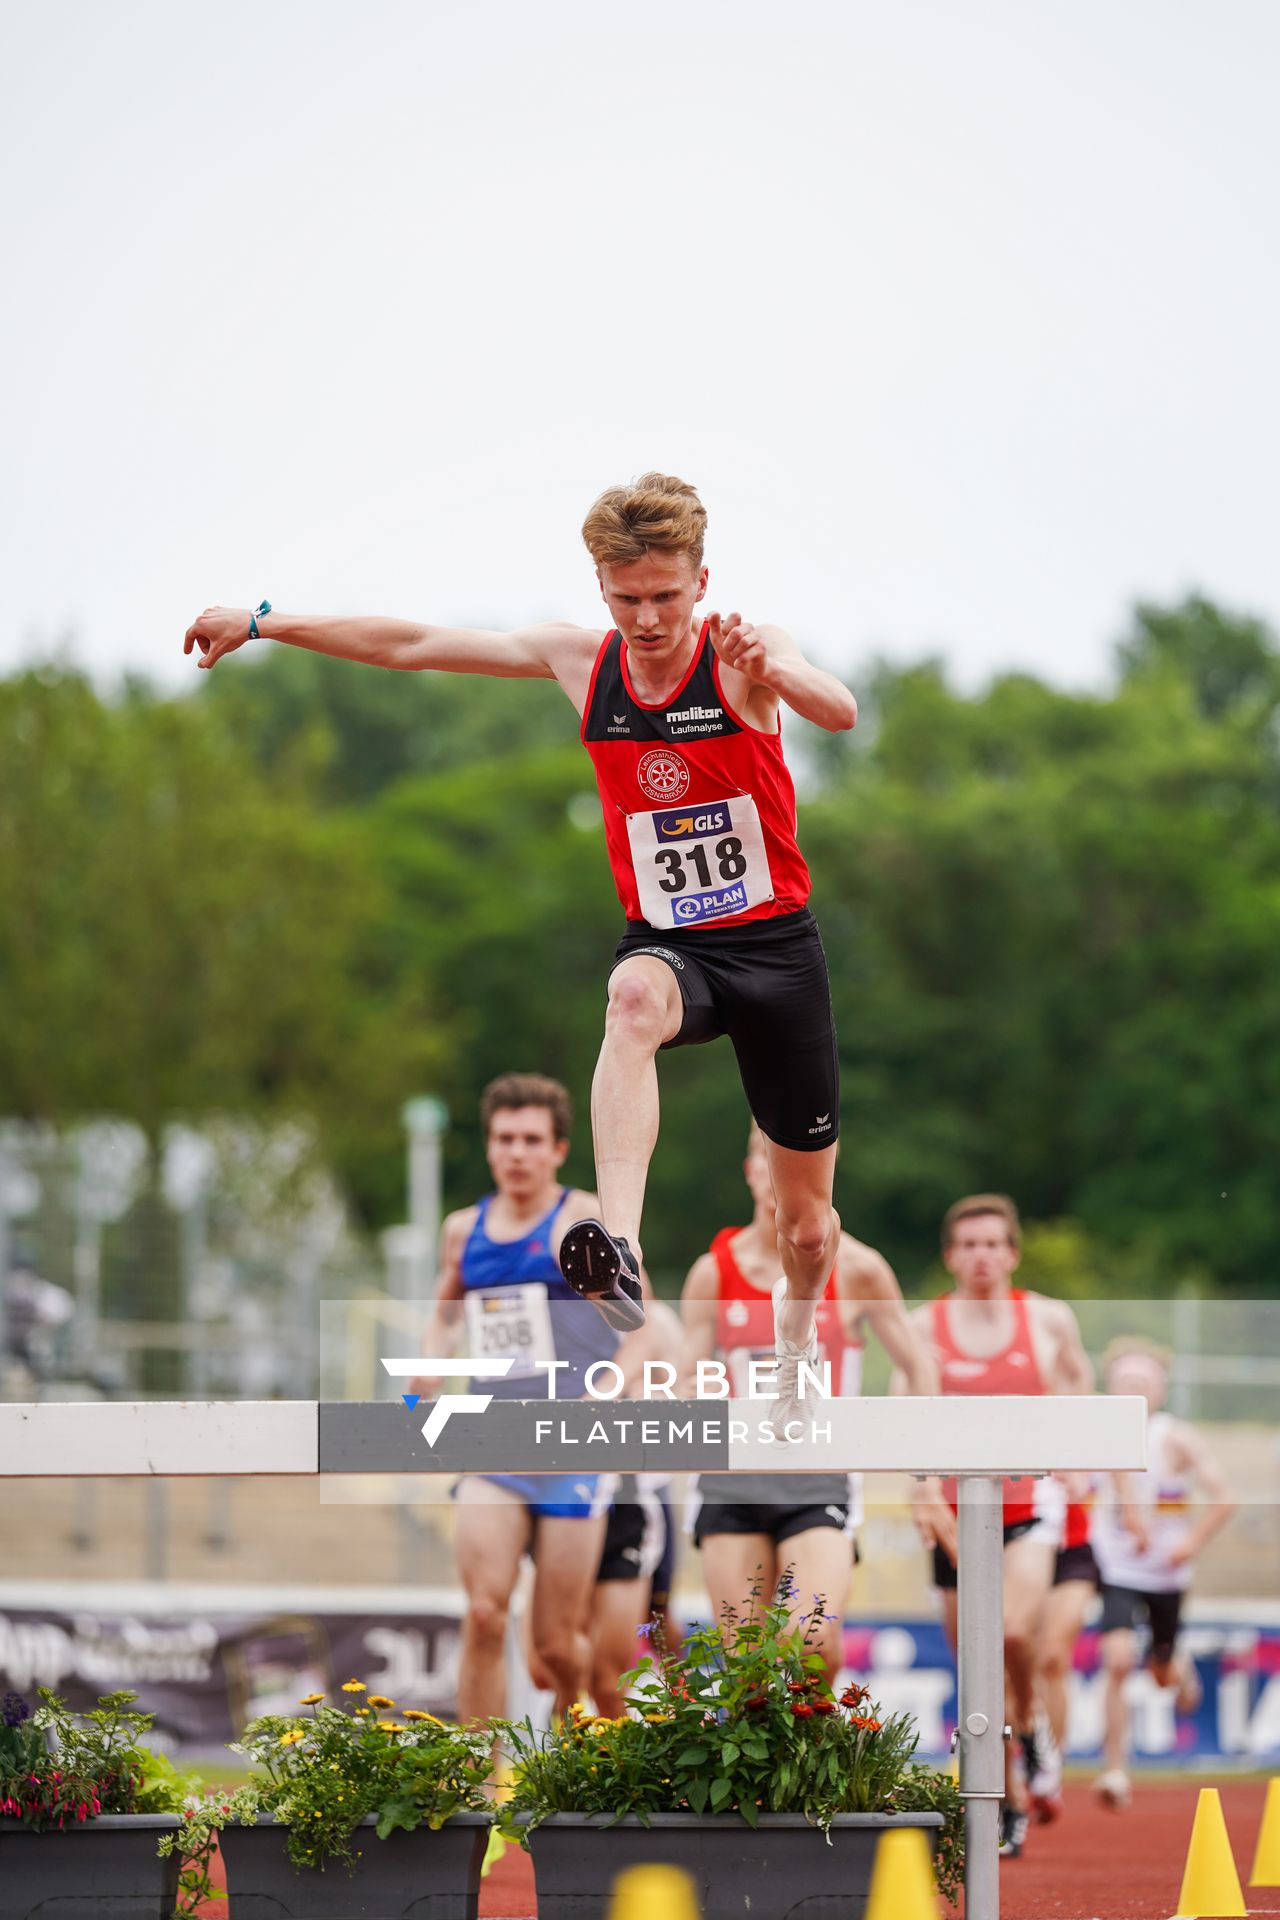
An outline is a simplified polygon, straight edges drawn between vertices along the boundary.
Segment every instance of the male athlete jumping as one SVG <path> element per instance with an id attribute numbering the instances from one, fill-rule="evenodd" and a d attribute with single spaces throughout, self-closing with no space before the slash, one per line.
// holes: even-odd
<path id="1" fill-rule="evenodd" d="M 628 923 L 609 980 L 605 1034 L 593 1084 L 593 1134 L 603 1222 L 579 1222 L 565 1233 L 559 1254 L 566 1280 L 622 1331 L 642 1323 L 640 1216 L 659 1115 L 655 1054 L 662 1048 L 730 1036 L 751 1108 L 766 1139 L 787 1292 L 777 1307 L 778 1397 L 772 1412 L 780 1434 L 800 1404 L 799 1363 L 816 1362 L 815 1317 L 840 1235 L 832 1195 L 838 1116 L 838 1068 L 825 958 L 808 902 L 809 874 L 796 842 L 794 790 L 781 748 L 781 707 L 833 732 L 856 723 L 855 698 L 838 680 L 808 663 L 781 628 L 753 626 L 738 614 L 694 616 L 709 584 L 703 553 L 706 514 L 692 486 L 654 472 L 599 496 L 582 529 L 613 624 L 605 631 L 558 622 L 509 632 L 457 629 L 387 618 L 327 617 L 212 607 L 191 624 L 184 641 L 206 669 L 256 636 L 375 666 L 556 679 L 581 716 L 581 736 L 596 770 L 611 865 Z"/>

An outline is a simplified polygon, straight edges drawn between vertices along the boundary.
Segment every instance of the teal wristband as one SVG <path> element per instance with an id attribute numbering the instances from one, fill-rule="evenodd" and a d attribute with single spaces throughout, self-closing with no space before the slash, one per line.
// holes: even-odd
<path id="1" fill-rule="evenodd" d="M 259 617 L 268 614 L 272 611 L 271 603 L 264 598 L 257 607 L 251 613 L 248 638 L 261 638 L 257 622 Z"/>

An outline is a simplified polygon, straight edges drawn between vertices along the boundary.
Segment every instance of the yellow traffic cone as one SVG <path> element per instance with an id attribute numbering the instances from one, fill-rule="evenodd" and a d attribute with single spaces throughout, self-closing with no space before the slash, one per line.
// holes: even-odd
<path id="1" fill-rule="evenodd" d="M 1234 1861 L 1218 1789 L 1204 1788 L 1200 1790 L 1176 1914 L 1179 1920 L 1242 1920 L 1247 1911 Z"/>
<path id="2" fill-rule="evenodd" d="M 936 1920 L 938 1907 L 929 1846 L 922 1829 L 885 1830 L 878 1843 L 864 1920 Z"/>
<path id="3" fill-rule="evenodd" d="M 1249 1885 L 1257 1887 L 1280 1887 L 1280 1776 L 1270 1779 Z"/>
<path id="4" fill-rule="evenodd" d="M 693 1880 L 686 1872 L 671 1865 L 633 1866 L 621 1872 L 614 1881 L 608 1911 L 608 1920 L 699 1920 L 699 1905 Z"/>

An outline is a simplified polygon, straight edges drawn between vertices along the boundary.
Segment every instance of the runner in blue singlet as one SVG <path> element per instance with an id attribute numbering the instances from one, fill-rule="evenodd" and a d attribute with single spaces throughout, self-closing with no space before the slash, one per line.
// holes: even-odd
<path id="1" fill-rule="evenodd" d="M 484 1385 L 496 1398 L 543 1399 L 548 1391 L 547 1361 L 566 1363 L 556 1374 L 556 1398 L 580 1398 L 587 1367 L 618 1352 L 620 1339 L 565 1283 L 556 1257 L 565 1228 L 599 1211 L 596 1195 L 561 1186 L 557 1177 L 569 1149 L 570 1097 L 560 1084 L 537 1074 L 507 1074 L 492 1083 L 483 1095 L 481 1114 L 495 1190 L 479 1202 L 448 1216 L 443 1227 L 438 1297 L 423 1336 L 422 1352 L 442 1357 L 464 1348 L 472 1355 L 511 1357 L 515 1363 L 505 1377 Z M 529 1642 L 563 1712 L 585 1689 L 590 1649 L 585 1627 L 614 1476 L 588 1473 L 551 1476 L 508 1474 L 468 1474 L 458 1482 L 456 1552 L 467 1599 L 459 1680 L 459 1714 L 463 1721 L 501 1715 L 505 1710 L 505 1650 L 508 1615 L 522 1557 L 527 1551 L 535 1564 Z M 438 1383 L 422 1379 L 409 1386 L 429 1394 Z"/>

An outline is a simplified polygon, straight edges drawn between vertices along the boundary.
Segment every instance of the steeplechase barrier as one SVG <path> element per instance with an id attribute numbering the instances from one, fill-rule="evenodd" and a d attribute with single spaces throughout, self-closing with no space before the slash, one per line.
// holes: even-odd
<path id="1" fill-rule="evenodd" d="M 1004 1795 L 1004 1678 L 1002 1604 L 1002 1482 L 1009 1478 L 1072 1472 L 1135 1472 L 1146 1464 L 1146 1404 L 1140 1398 L 1096 1396 L 994 1397 L 832 1399 L 813 1420 L 817 1437 L 785 1448 L 736 1434 L 723 1406 L 705 1402 L 500 1402 L 460 1409 L 427 1440 L 418 1417 L 399 1402 L 141 1402 L 0 1404 L 0 1477 L 254 1476 L 487 1471 L 564 1471 L 565 1447 L 589 1449 L 591 1432 L 605 1425 L 610 1469 L 844 1471 L 946 1476 L 958 1480 L 958 1752 L 966 1828 L 965 1908 L 970 1920 L 999 1920 L 998 1810 Z M 535 1422 L 556 1423 L 548 1460 L 529 1445 Z"/>

